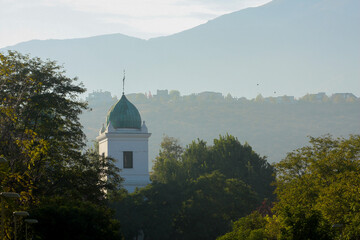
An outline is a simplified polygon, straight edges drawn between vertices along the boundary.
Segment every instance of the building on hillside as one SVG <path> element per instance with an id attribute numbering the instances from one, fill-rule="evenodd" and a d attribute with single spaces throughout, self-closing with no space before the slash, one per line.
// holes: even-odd
<path id="1" fill-rule="evenodd" d="M 104 91 L 104 92 L 100 90 L 101 91 L 93 91 L 92 93 L 88 94 L 88 97 L 86 97 L 86 101 L 89 102 L 103 102 L 101 103 L 109 102 L 113 101 L 113 99 L 110 92 L 108 91 Z"/>
<path id="2" fill-rule="evenodd" d="M 295 102 L 295 98 L 294 96 L 290 96 L 284 95 L 285 96 L 269 97 L 264 98 L 264 102 L 271 103 L 281 104 L 283 103 L 287 104 L 285 103 L 295 103 L 296 101 Z"/>
<path id="3" fill-rule="evenodd" d="M 294 96 L 290 96 L 284 95 L 285 96 L 280 96 L 276 97 L 276 103 L 295 103 L 295 98 Z"/>
<path id="4" fill-rule="evenodd" d="M 328 99 L 328 97 L 325 92 L 318 92 L 320 93 L 312 94 L 307 94 L 300 98 L 299 100 L 303 102 L 309 102 L 316 103 L 314 102 L 319 103 L 326 102 Z"/>
<path id="5" fill-rule="evenodd" d="M 197 95 L 197 99 L 200 100 L 223 100 L 224 98 L 222 94 L 222 93 L 217 92 L 205 91 L 206 92 L 202 92 L 198 94 Z"/>
<path id="6" fill-rule="evenodd" d="M 168 97 L 169 94 L 167 89 L 163 90 L 157 90 L 157 92 L 156 96 L 161 97 Z"/>
<path id="7" fill-rule="evenodd" d="M 106 128 L 104 125 L 98 134 L 100 135 L 96 138 L 99 144 L 99 154 L 105 157 L 111 157 L 116 160 L 116 164 L 121 170 L 121 175 L 124 179 L 123 185 L 129 192 L 133 192 L 137 187 L 140 188 L 145 186 L 150 183 L 149 176 L 148 151 L 148 140 L 151 135 L 146 127 L 145 122 L 141 122 L 141 117 L 137 108 L 123 94 L 120 100 L 114 105 L 110 109 L 107 115 L 106 122 Z"/>
<path id="8" fill-rule="evenodd" d="M 336 102 L 351 101 L 356 101 L 357 99 L 357 98 L 354 94 L 350 93 L 333 93 L 331 97 L 332 101 Z"/>

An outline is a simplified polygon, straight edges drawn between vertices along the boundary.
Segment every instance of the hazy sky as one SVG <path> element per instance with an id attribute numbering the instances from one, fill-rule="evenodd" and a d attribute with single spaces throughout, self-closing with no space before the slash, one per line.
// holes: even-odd
<path id="1" fill-rule="evenodd" d="M 172 34 L 196 26 L 216 17 L 221 15 L 239 10 L 248 7 L 259 6 L 272 0 L 157 0 L 0 0 L 0 48 L 21 42 L 36 39 L 60 39 L 84 37 L 113 33 L 121 33 L 145 39 L 160 36 Z"/>

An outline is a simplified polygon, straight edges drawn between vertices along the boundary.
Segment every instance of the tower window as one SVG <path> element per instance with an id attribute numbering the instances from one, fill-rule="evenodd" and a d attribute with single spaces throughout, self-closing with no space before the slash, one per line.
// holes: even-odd
<path id="1" fill-rule="evenodd" d="M 129 151 L 124 151 L 123 154 L 123 164 L 124 168 L 133 168 L 133 152 Z"/>

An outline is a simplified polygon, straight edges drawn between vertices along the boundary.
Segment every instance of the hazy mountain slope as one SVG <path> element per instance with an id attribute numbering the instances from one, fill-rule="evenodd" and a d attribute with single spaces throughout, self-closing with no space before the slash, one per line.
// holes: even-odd
<path id="1" fill-rule="evenodd" d="M 6 48 L 9 49 L 14 49 L 23 53 L 31 53 L 31 55 L 58 61 L 60 64 L 64 64 L 64 66 L 70 76 L 78 76 L 88 89 L 107 89 L 113 83 L 122 79 L 123 67 L 136 60 L 136 53 L 141 50 L 144 45 L 145 41 L 136 38 L 130 37 L 120 34 L 113 34 L 79 39 L 57 40 L 35 40 L 19 44 L 13 47 Z"/>
<path id="2" fill-rule="evenodd" d="M 360 30 L 356 27 L 360 21 L 360 0 L 276 0 L 260 7 L 247 9 L 223 16 L 195 28 L 170 36 L 152 39 L 146 41 L 118 34 L 81 39 L 63 40 L 32 41 L 7 48 L 38 56 L 57 60 L 64 65 L 70 75 L 78 76 L 89 90 L 98 89 L 110 90 L 116 94 L 120 94 L 121 90 L 122 69 L 125 68 L 128 74 L 127 92 L 141 92 L 158 89 L 177 89 L 184 93 L 197 92 L 211 90 L 241 96 L 253 97 L 259 93 L 269 95 L 274 93 L 301 96 L 308 92 L 351 92 L 360 96 Z"/>
<path id="3" fill-rule="evenodd" d="M 281 0 L 273 2 L 261 7 L 248 9 L 223 16 L 196 28 L 169 37 L 151 40 L 155 50 L 161 45 L 165 52 L 170 52 L 175 55 L 176 62 L 164 59 L 161 65 L 165 65 L 164 69 L 173 68 L 170 74 L 168 70 L 160 73 L 153 71 L 150 75 L 162 74 L 160 78 L 169 79 L 176 79 L 176 88 L 181 89 L 184 77 L 183 72 L 191 73 L 185 78 L 200 82 L 213 90 L 224 92 L 231 92 L 235 88 L 241 89 L 242 96 L 252 91 L 252 96 L 259 92 L 269 95 L 274 91 L 290 94 L 299 95 L 299 91 L 325 91 L 330 92 L 347 90 L 341 86 L 347 85 L 360 90 L 358 82 L 360 72 L 358 67 L 360 63 L 360 31 L 356 27 L 356 22 L 360 22 L 360 1 L 318 1 Z M 260 87 L 253 83 L 261 83 Z"/>

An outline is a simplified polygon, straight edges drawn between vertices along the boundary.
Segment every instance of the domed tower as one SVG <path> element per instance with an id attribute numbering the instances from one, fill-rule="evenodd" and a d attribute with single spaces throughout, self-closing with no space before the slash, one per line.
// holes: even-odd
<path id="1" fill-rule="evenodd" d="M 100 135 L 96 138 L 99 143 L 99 153 L 104 157 L 111 157 L 116 159 L 116 164 L 121 170 L 121 175 L 125 180 L 123 184 L 126 189 L 130 192 L 134 191 L 136 187 L 143 187 L 150 183 L 149 176 L 148 151 L 148 140 L 151 135 L 146 127 L 145 122 L 141 123 L 141 118 L 139 112 L 135 106 L 127 99 L 123 93 L 121 99 L 114 105 L 110 109 L 107 115 L 106 122 L 106 128 L 104 125 L 98 134 Z"/>

